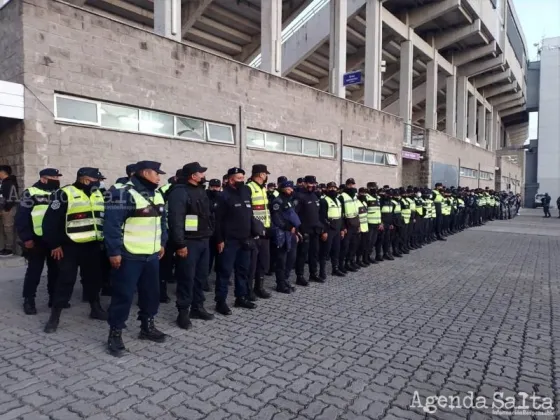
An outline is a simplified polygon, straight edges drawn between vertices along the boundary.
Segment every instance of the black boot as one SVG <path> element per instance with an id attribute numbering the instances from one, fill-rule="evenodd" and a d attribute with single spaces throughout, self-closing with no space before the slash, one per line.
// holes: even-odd
<path id="1" fill-rule="evenodd" d="M 179 328 L 187 330 L 191 328 L 192 324 L 190 320 L 189 310 L 187 309 L 180 309 L 177 318 L 176 322 L 179 327 Z"/>
<path id="2" fill-rule="evenodd" d="M 191 319 L 198 319 L 207 321 L 212 320 L 214 319 L 214 315 L 210 313 L 202 306 L 197 306 L 199 307 L 191 307 L 190 316 Z"/>
<path id="3" fill-rule="evenodd" d="M 319 279 L 323 281 L 323 282 L 327 279 L 326 268 L 326 261 L 320 261 L 319 268 Z"/>
<path id="4" fill-rule="evenodd" d="M 106 311 L 102 308 L 99 301 L 97 301 L 90 303 L 91 310 L 90 313 L 90 318 L 100 320 L 106 321 L 108 319 L 108 315 Z"/>
<path id="5" fill-rule="evenodd" d="M 264 299 L 269 299 L 271 296 L 271 294 L 265 290 L 264 285 L 264 278 L 260 278 L 255 280 L 254 293 L 257 297 Z"/>
<path id="6" fill-rule="evenodd" d="M 216 304 L 216 311 L 221 314 L 225 316 L 231 315 L 232 313 L 231 309 L 229 307 L 226 303 L 225 301 L 218 301 Z"/>
<path id="7" fill-rule="evenodd" d="M 141 319 L 141 330 L 139 335 L 139 339 L 151 341 L 161 343 L 165 341 L 166 335 L 162 332 L 157 329 L 153 318 L 146 319 Z"/>
<path id="8" fill-rule="evenodd" d="M 317 274 L 310 274 L 309 281 L 310 282 L 315 282 L 324 283 L 325 281 L 325 280 L 320 278 Z M 325 277 L 326 279 L 326 276 Z"/>
<path id="9" fill-rule="evenodd" d="M 46 333 L 52 333 L 56 332 L 59 322 L 62 309 L 58 308 L 54 308 L 51 310 L 51 314 L 44 329 L 45 334 Z"/>
<path id="10" fill-rule="evenodd" d="M 257 297 L 253 290 L 249 290 L 249 295 L 248 293 L 247 300 L 250 300 L 248 301 L 253 302 L 257 301 Z"/>
<path id="11" fill-rule="evenodd" d="M 339 267 L 333 267 L 332 274 L 333 276 L 340 277 L 345 277 L 345 275 L 342 271 L 337 268 Z"/>
<path id="12" fill-rule="evenodd" d="M 37 314 L 37 311 L 34 298 L 26 298 L 25 297 L 23 306 L 24 310 L 25 315 L 33 315 Z"/>
<path id="13" fill-rule="evenodd" d="M 306 287 L 310 285 L 309 284 L 307 280 L 302 276 L 297 276 L 296 280 L 296 284 L 302 286 Z"/>
<path id="14" fill-rule="evenodd" d="M 115 357 L 121 357 L 127 350 L 122 340 L 122 331 L 119 329 L 111 328 L 109 333 L 107 347 L 110 354 Z"/>
<path id="15" fill-rule="evenodd" d="M 48 303 L 48 307 L 51 308 L 53 307 L 53 297 L 51 296 L 49 296 Z M 63 305 L 63 309 L 67 309 L 71 307 L 71 305 L 70 303 L 66 303 Z"/>
<path id="16" fill-rule="evenodd" d="M 246 297 L 237 297 L 233 306 L 247 309 L 254 309 L 258 306 L 252 302 Z"/>
<path id="17" fill-rule="evenodd" d="M 347 272 L 356 272 L 359 270 L 353 266 L 349 263 L 347 263 L 344 269 Z"/>
<path id="18" fill-rule="evenodd" d="M 378 254 L 377 256 L 376 254 L 375 261 L 377 262 L 381 262 L 385 259 L 383 255 Z"/>
<path id="19" fill-rule="evenodd" d="M 276 290 L 277 292 L 285 294 L 290 294 L 292 290 L 291 289 L 288 285 L 284 283 L 284 284 L 277 285 Z"/>
<path id="20" fill-rule="evenodd" d="M 394 258 L 392 254 L 387 254 L 383 255 L 383 260 L 387 260 L 392 261 L 394 260 Z"/>
<path id="21" fill-rule="evenodd" d="M 338 268 L 338 272 L 339 271 L 344 275 L 348 274 L 348 269 L 347 271 L 344 265 L 340 265 Z"/>

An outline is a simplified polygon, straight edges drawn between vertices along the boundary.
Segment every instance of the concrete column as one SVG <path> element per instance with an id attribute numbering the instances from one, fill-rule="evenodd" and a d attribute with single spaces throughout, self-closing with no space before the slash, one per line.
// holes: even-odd
<path id="1" fill-rule="evenodd" d="M 261 64 L 261 70 L 265 71 L 281 77 L 281 57 L 282 53 L 281 44 L 282 18 L 282 4 L 281 0 L 270 0 L 261 2 L 261 55 L 262 59 Z"/>
<path id="2" fill-rule="evenodd" d="M 437 130 L 437 124 L 438 118 L 437 114 L 438 78 L 438 65 L 436 60 L 432 60 L 427 63 L 426 99 L 425 122 L 425 128 Z"/>
<path id="3" fill-rule="evenodd" d="M 460 139 L 465 140 L 467 136 L 467 102 L 468 96 L 467 77 L 461 76 L 457 78 L 457 137 Z"/>
<path id="4" fill-rule="evenodd" d="M 477 137 L 478 135 L 477 141 L 482 148 L 486 149 L 487 145 L 486 132 L 486 120 L 487 118 L 486 113 L 486 109 L 484 105 L 480 105 L 478 108 L 478 122 Z"/>
<path id="5" fill-rule="evenodd" d="M 497 139 L 499 135 L 497 128 L 497 118 L 498 114 L 492 107 L 492 110 L 490 114 L 490 120 L 489 141 L 489 146 L 490 144 L 489 150 L 494 151 L 498 150 L 497 149 Z"/>
<path id="6" fill-rule="evenodd" d="M 330 70 L 329 74 L 330 82 L 330 92 L 338 97 L 345 98 L 345 88 L 343 84 L 343 76 L 346 71 L 347 28 L 347 0 L 331 0 L 330 5 L 330 47 L 329 64 Z"/>
<path id="7" fill-rule="evenodd" d="M 399 98 L 399 114 L 403 119 L 404 123 L 411 123 L 412 115 L 412 92 L 413 70 L 413 43 L 410 41 L 405 41 L 401 43 L 400 58 L 400 75 Z"/>
<path id="8" fill-rule="evenodd" d="M 382 53 L 382 33 L 381 4 L 380 0 L 367 0 L 366 7 L 366 39 L 365 62 L 364 99 L 364 105 L 376 109 L 381 109 L 381 101 L 382 79 L 381 67 Z"/>
<path id="9" fill-rule="evenodd" d="M 472 143 L 476 143 L 477 141 L 476 129 L 477 119 L 477 98 L 473 95 L 469 97 L 468 108 L 469 106 L 468 113 L 468 137 Z"/>
<path id="10" fill-rule="evenodd" d="M 181 20 L 181 0 L 154 0 L 154 32 L 159 35 L 178 41 L 181 41 L 182 37 Z"/>
<path id="11" fill-rule="evenodd" d="M 457 137 L 457 127 L 456 123 L 457 109 L 457 78 L 455 74 L 447 77 L 446 84 L 446 133 L 453 137 Z"/>

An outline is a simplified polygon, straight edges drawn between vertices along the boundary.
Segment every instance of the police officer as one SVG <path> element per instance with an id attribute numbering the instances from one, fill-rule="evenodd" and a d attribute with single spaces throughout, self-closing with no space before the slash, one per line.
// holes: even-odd
<path id="1" fill-rule="evenodd" d="M 139 308 L 138 319 L 142 322 L 139 338 L 156 342 L 164 342 L 166 335 L 155 327 L 154 318 L 159 308 L 159 260 L 164 255 L 167 238 L 167 227 L 164 198 L 158 189 L 161 174 L 160 163 L 152 161 L 139 161 L 136 166 L 135 174 L 121 190 L 114 191 L 110 201 L 107 205 L 103 229 L 105 245 L 112 269 L 112 294 L 108 314 L 108 322 L 110 329 L 108 340 L 108 352 L 114 356 L 121 356 L 126 349 L 122 340 L 122 331 L 125 327 L 133 301 L 134 294 L 138 290 L 138 304 Z"/>
<path id="2" fill-rule="evenodd" d="M 404 226 L 404 220 L 402 214 L 402 210 L 400 198 L 400 194 L 398 189 L 392 189 L 390 192 L 391 201 L 393 204 L 393 221 L 392 238 L 392 242 L 393 256 L 400 258 L 403 256 L 401 250 L 403 228 Z"/>
<path id="3" fill-rule="evenodd" d="M 100 305 L 101 274 L 102 254 L 101 248 L 103 237 L 104 198 L 99 189 L 100 181 L 103 177 L 98 168 L 85 167 L 78 169 L 76 183 L 68 185 L 55 192 L 50 205 L 46 211 L 43 221 L 43 239 L 53 258 L 58 261 L 59 273 L 53 296 L 53 304 L 50 317 L 45 327 L 45 333 L 52 333 L 56 331 L 58 326 L 62 309 L 68 306 L 78 274 L 78 267 L 82 271 L 84 292 L 91 306 L 90 318 L 101 320 L 107 320 L 107 314 Z"/>
<path id="4" fill-rule="evenodd" d="M 134 175 L 136 168 L 135 169 L 135 164 L 128 164 L 125 169 L 127 176 L 125 177 L 121 177 L 116 180 L 115 184 L 112 185 L 109 190 L 112 195 L 113 189 L 120 189 L 124 187 L 130 180 L 133 175 Z"/>
<path id="5" fill-rule="evenodd" d="M 37 314 L 35 299 L 38 285 L 39 285 L 45 261 L 48 269 L 47 278 L 47 287 L 49 298 L 49 307 L 52 307 L 52 297 L 58 273 L 57 263 L 52 257 L 48 248 L 42 238 L 43 234 L 42 227 L 43 218 L 50 203 L 50 197 L 60 186 L 59 178 L 62 176 L 58 170 L 53 168 L 46 168 L 39 172 L 40 179 L 31 187 L 23 191 L 21 201 L 15 216 L 15 228 L 18 235 L 23 244 L 24 252 L 28 264 L 24 280 L 23 291 L 24 302 L 23 306 L 25 314 L 30 315 Z"/>
<path id="6" fill-rule="evenodd" d="M 425 218 L 426 214 L 425 209 L 425 204 L 420 189 L 415 187 L 413 190 L 413 199 L 415 203 L 415 209 L 416 213 L 414 229 L 414 244 L 416 248 L 421 248 L 425 243 L 425 228 L 426 230 L 425 222 Z"/>
<path id="7" fill-rule="evenodd" d="M 276 195 L 277 187 L 276 183 L 272 182 L 267 184 L 267 196 L 270 204 L 273 200 L 278 194 L 277 193 Z"/>
<path id="8" fill-rule="evenodd" d="M 399 247 L 400 253 L 405 254 L 409 254 L 410 250 L 408 246 L 409 236 L 409 227 L 410 229 L 412 211 L 407 196 L 406 190 L 402 187 L 397 190 L 398 192 L 398 200 L 401 207 L 401 214 L 403 223 L 398 229 L 400 236 L 400 241 Z"/>
<path id="9" fill-rule="evenodd" d="M 216 239 L 220 262 L 218 270 L 215 293 L 216 311 L 224 316 L 232 313 L 226 302 L 228 291 L 228 281 L 235 267 L 234 279 L 235 285 L 235 306 L 248 309 L 255 309 L 257 305 L 249 301 L 248 282 L 250 273 L 251 253 L 254 242 L 253 238 L 260 233 L 254 230 L 253 219 L 253 212 L 251 204 L 251 190 L 244 184 L 245 173 L 243 169 L 235 167 L 228 170 L 228 182 L 218 199 L 218 204 L 216 208 Z"/>
<path id="10" fill-rule="evenodd" d="M 266 165 L 260 164 L 255 164 L 252 168 L 252 173 L 251 178 L 247 185 L 251 191 L 251 203 L 254 217 L 263 224 L 266 233 L 255 240 L 255 246 L 252 252 L 251 259 L 251 267 L 249 281 L 249 299 L 253 301 L 258 297 L 264 299 L 272 297 L 264 288 L 264 278 L 270 267 L 270 237 L 271 219 L 267 191 L 265 186 L 268 179 L 269 172 Z"/>
<path id="11" fill-rule="evenodd" d="M 339 270 L 345 274 L 348 272 L 356 272 L 360 268 L 354 262 L 359 240 L 359 232 L 360 224 L 358 210 L 358 205 L 359 201 L 357 195 L 356 183 L 352 177 L 346 180 L 343 191 L 338 198 L 342 207 L 342 212 L 344 235 L 341 243 L 341 247 L 339 259 Z"/>
<path id="12" fill-rule="evenodd" d="M 285 180 L 279 184 L 279 195 L 271 202 L 272 238 L 271 242 L 275 249 L 274 255 L 276 256 L 275 266 L 276 282 L 277 283 L 276 292 L 288 294 L 296 290 L 290 283 L 289 279 L 296 260 L 297 244 L 302 238 L 298 231 L 301 223 L 293 205 L 294 185 L 292 181 Z"/>
<path id="13" fill-rule="evenodd" d="M 393 225 L 393 208 L 394 206 L 390 198 L 387 193 L 388 188 L 384 188 L 377 191 L 381 208 L 381 222 L 377 240 L 375 245 L 376 249 L 376 261 L 380 262 L 384 260 L 394 260 L 391 251 L 391 235 L 394 228 Z"/>
<path id="14" fill-rule="evenodd" d="M 359 198 L 358 208 L 360 227 L 359 239 L 355 263 L 360 267 L 368 267 L 370 263 L 367 257 L 369 248 L 369 231 L 368 218 L 367 195 L 367 189 L 362 187 L 358 191 L 358 200 Z"/>
<path id="15" fill-rule="evenodd" d="M 265 274 L 269 276 L 275 273 L 275 266 L 277 259 L 276 251 L 277 249 L 276 245 L 270 241 L 270 258 L 269 271 Z M 280 196 L 279 186 L 289 180 L 284 176 L 279 176 L 277 179 L 278 188 L 271 193 L 270 193 L 268 198 L 270 204 L 276 198 Z"/>
<path id="16" fill-rule="evenodd" d="M 442 193 L 443 187 L 442 183 L 436 183 L 433 192 L 433 196 L 432 198 L 435 209 L 435 233 L 437 240 L 443 241 L 447 240 L 442 236 L 443 222 L 443 216 L 442 211 L 443 201 L 443 197 Z"/>
<path id="17" fill-rule="evenodd" d="M 383 225 L 381 222 L 381 209 L 380 200 L 377 194 L 377 184 L 374 182 L 367 182 L 367 189 L 365 194 L 367 209 L 367 216 L 369 229 L 368 248 L 364 260 L 371 264 L 377 263 L 377 255 L 382 256 L 376 250 L 376 246 L 379 236 L 383 230 Z M 375 250 L 376 256 L 372 256 Z"/>
<path id="18" fill-rule="evenodd" d="M 210 209 L 212 216 L 213 220 L 215 220 L 215 209 L 216 211 L 218 197 L 222 189 L 221 186 L 222 185 L 219 179 L 211 179 L 208 184 L 208 188 L 206 191 L 208 198 L 210 202 Z M 217 245 L 215 233 L 214 231 L 209 242 L 209 274 L 213 268 L 216 273 L 218 262 L 217 255 Z M 208 283 L 203 285 L 203 289 L 206 293 L 210 291 L 209 281 Z"/>
<path id="19" fill-rule="evenodd" d="M 209 200 L 205 188 L 206 181 L 205 177 L 206 167 L 201 166 L 199 162 L 193 162 L 183 165 L 181 181 L 172 186 L 168 195 L 169 237 L 176 255 L 177 300 L 176 305 L 178 310 L 177 325 L 183 329 L 188 329 L 192 326 L 190 318 L 209 320 L 214 318 L 212 314 L 208 313 L 203 306 L 205 299 L 202 287 L 208 282 L 209 264 L 209 238 L 213 235 L 214 223 Z"/>
<path id="20" fill-rule="evenodd" d="M 299 229 L 303 239 L 298 245 L 296 264 L 296 285 L 308 286 L 308 282 L 304 277 L 305 262 L 309 263 L 309 281 L 321 282 L 318 276 L 318 262 L 319 238 L 323 229 L 321 222 L 319 220 L 319 199 L 316 193 L 316 178 L 312 175 L 305 176 L 301 191 L 296 194 L 296 200 L 294 203 L 296 206 L 296 211 L 301 221 L 301 225 Z"/>
<path id="21" fill-rule="evenodd" d="M 326 264 L 328 259 L 331 259 L 332 273 L 333 276 L 344 277 L 345 275 L 338 269 L 341 239 L 344 234 L 342 223 L 342 206 L 338 199 L 338 190 L 336 182 L 329 182 L 326 186 L 325 193 L 320 201 L 319 218 L 323 228 L 319 250 L 319 279 L 324 282 L 327 278 L 326 271 Z"/>

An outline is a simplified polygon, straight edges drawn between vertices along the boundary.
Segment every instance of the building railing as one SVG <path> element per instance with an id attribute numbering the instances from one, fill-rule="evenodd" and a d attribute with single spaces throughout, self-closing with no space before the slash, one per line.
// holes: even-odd
<path id="1" fill-rule="evenodd" d="M 426 131 L 424 128 L 407 123 L 405 123 L 404 126 L 403 141 L 403 145 L 406 147 L 412 148 L 420 150 L 425 150 L 425 143 Z"/>

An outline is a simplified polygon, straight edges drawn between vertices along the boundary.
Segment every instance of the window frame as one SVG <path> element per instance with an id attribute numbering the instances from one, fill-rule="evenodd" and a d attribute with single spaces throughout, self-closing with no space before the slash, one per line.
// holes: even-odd
<path id="1" fill-rule="evenodd" d="M 312 139 L 298 136 L 266 131 L 258 129 L 247 127 L 245 136 L 246 148 L 251 149 L 275 153 L 283 153 L 296 156 L 330 159 L 333 160 L 336 158 L 336 144 L 320 140 Z M 264 135 L 264 146 L 262 147 L 249 144 L 247 137 L 248 132 L 260 133 Z M 282 138 L 282 148 L 273 148 L 267 147 L 267 142 L 269 135 L 278 136 Z M 300 151 L 298 152 L 287 150 L 287 143 L 289 138 L 300 140 Z M 305 142 L 312 142 L 317 144 L 317 154 L 304 153 L 304 146 Z M 322 145 L 328 146 L 332 152 L 332 154 L 326 154 L 322 152 Z"/>
<path id="2" fill-rule="evenodd" d="M 202 143 L 206 143 L 208 142 L 207 137 L 208 137 L 206 131 L 206 121 L 205 121 L 201 119 L 189 117 L 175 116 L 174 121 L 174 130 L 175 136 L 177 139 L 184 140 L 188 140 Z M 178 133 L 178 119 L 180 119 L 181 118 L 186 118 L 184 119 L 194 120 L 198 121 L 202 123 L 203 134 L 203 138 L 202 139 L 180 135 Z"/>
<path id="3" fill-rule="evenodd" d="M 233 129 L 233 126 L 227 124 L 219 123 L 208 121 L 204 121 L 205 125 L 205 137 L 206 137 L 205 141 L 208 142 L 231 145 L 235 145 L 235 137 Z M 211 139 L 210 136 L 210 124 L 224 127 L 229 128 L 231 135 L 231 142 L 227 141 Z"/>
<path id="4" fill-rule="evenodd" d="M 101 119 L 100 115 L 101 102 L 93 100 L 55 93 L 54 96 L 54 115 L 55 121 L 59 121 L 92 126 L 101 127 Z M 96 106 L 96 122 L 86 121 L 66 118 L 58 116 L 58 98 L 66 99 L 79 102 L 83 102 L 97 105 Z"/>

